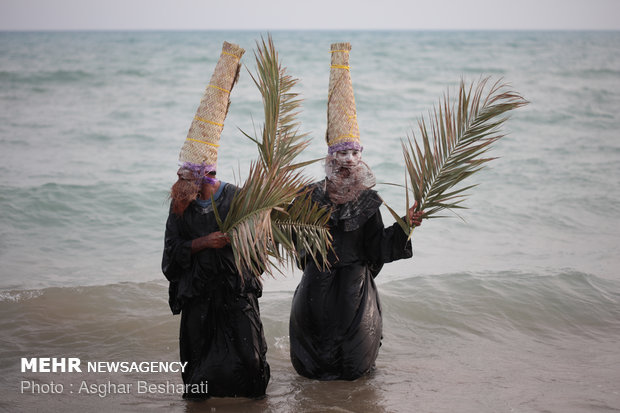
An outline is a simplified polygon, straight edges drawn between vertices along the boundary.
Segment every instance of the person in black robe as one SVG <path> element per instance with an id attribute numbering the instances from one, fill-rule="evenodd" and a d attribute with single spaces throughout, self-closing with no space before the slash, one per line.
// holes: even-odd
<path id="1" fill-rule="evenodd" d="M 384 264 L 400 259 L 412 257 L 411 242 L 397 223 L 385 229 L 379 209 L 382 202 L 376 191 L 368 188 L 374 184 L 374 175 L 361 159 L 361 153 L 358 149 L 341 150 L 326 158 L 327 178 L 310 186 L 313 201 L 332 210 L 329 225 L 332 240 L 333 250 L 326 259 L 331 266 L 327 270 L 319 268 L 312 259 L 305 264 L 303 275 L 293 297 L 289 328 L 291 361 L 296 371 L 301 375 L 309 378 L 323 380 L 355 380 L 372 369 L 378 354 L 382 336 L 382 317 L 380 300 L 374 280 Z M 415 206 L 407 213 L 411 224 L 420 225 L 423 212 L 413 213 Z"/>
<path id="2" fill-rule="evenodd" d="M 173 314 L 181 313 L 180 334 L 180 360 L 188 363 L 182 376 L 186 391 L 183 398 L 206 398 L 210 396 L 250 397 L 254 398 L 264 396 L 270 377 L 270 369 L 266 359 L 267 348 L 260 316 L 258 300 L 263 290 L 260 281 L 245 271 L 240 274 L 234 263 L 233 254 L 226 235 L 219 232 L 213 209 L 212 198 L 222 219 L 227 215 L 233 197 L 238 188 L 233 185 L 215 180 L 213 172 L 202 185 L 197 197 L 193 189 L 198 186 L 194 184 L 194 172 L 181 168 L 178 173 L 179 179 L 171 191 L 172 203 L 166 226 L 162 269 L 169 282 L 169 302 Z"/>
<path id="3" fill-rule="evenodd" d="M 375 175 L 361 159 L 362 150 L 349 62 L 350 43 L 333 43 L 331 47 L 331 59 L 328 100 L 326 141 L 328 145 L 328 154 L 325 160 L 326 179 L 310 186 L 311 196 L 315 203 L 331 209 L 329 225 L 333 249 L 326 258 L 330 268 L 319 268 L 313 260 L 299 260 L 305 271 L 293 297 L 289 327 L 291 361 L 297 372 L 305 377 L 322 380 L 355 380 L 372 369 L 378 354 L 382 336 L 382 318 L 380 301 L 374 280 L 384 264 L 413 256 L 409 238 L 397 223 L 385 229 L 379 209 L 382 202 L 376 191 L 369 189 L 375 185 Z M 414 213 L 416 204 L 407 213 L 410 225 L 420 225 L 423 212 Z"/>

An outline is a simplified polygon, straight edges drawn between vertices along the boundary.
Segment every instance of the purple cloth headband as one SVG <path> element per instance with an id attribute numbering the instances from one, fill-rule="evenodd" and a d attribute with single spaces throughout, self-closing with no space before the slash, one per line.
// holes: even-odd
<path id="1" fill-rule="evenodd" d="M 206 175 L 210 172 L 216 171 L 216 164 L 197 164 L 189 162 L 184 162 L 181 166 L 181 168 L 186 169 L 192 172 L 197 180 L 200 180 L 201 183 L 216 184 L 217 180 Z"/>
<path id="2" fill-rule="evenodd" d="M 339 151 L 354 150 L 362 151 L 363 147 L 356 141 L 353 141 L 349 142 L 341 142 L 328 147 L 328 154 L 331 155 Z"/>

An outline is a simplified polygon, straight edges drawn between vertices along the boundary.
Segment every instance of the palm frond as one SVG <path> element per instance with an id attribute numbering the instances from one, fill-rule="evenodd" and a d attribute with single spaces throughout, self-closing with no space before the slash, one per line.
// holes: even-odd
<path id="1" fill-rule="evenodd" d="M 305 193 L 296 197 L 286 210 L 276 210 L 272 216 L 274 227 L 274 239 L 285 253 L 291 266 L 298 265 L 309 256 L 320 269 L 326 267 L 327 263 L 323 258 L 327 257 L 332 239 L 327 226 L 331 211 L 320 207 L 312 201 L 310 195 Z"/>
<path id="2" fill-rule="evenodd" d="M 296 263 L 303 249 L 319 266 L 319 258 L 327 256 L 332 241 L 326 226 L 330 211 L 318 207 L 305 196 L 303 191 L 306 181 L 298 172 L 289 170 L 285 173 L 266 170 L 261 162 L 255 162 L 251 166 L 248 178 L 233 200 L 229 212 L 223 221 L 217 216 L 221 232 L 226 232 L 229 236 L 237 267 L 249 270 L 257 277 L 264 272 L 272 275 L 279 265 Z"/>
<path id="3" fill-rule="evenodd" d="M 287 74 L 284 68 L 280 65 L 277 52 L 270 35 L 267 40 L 261 39 L 255 56 L 257 67 L 257 76 L 250 74 L 262 96 L 265 116 L 265 120 L 261 141 L 256 140 L 261 158 L 267 169 L 279 167 L 293 168 L 292 161 L 309 145 L 308 135 L 299 133 L 300 124 L 295 118 L 299 114 L 301 103 L 297 93 L 292 92 L 292 88 L 297 84 L 298 80 Z"/>
<path id="4" fill-rule="evenodd" d="M 228 214 L 223 220 L 216 215 L 221 232 L 228 233 L 237 268 L 248 270 L 256 277 L 261 277 L 264 272 L 273 275 L 273 270 L 284 264 L 296 262 L 305 250 L 317 264 L 320 258 L 326 256 L 331 247 L 331 239 L 326 226 L 329 215 L 329 211 L 316 206 L 305 197 L 304 188 L 312 181 L 299 173 L 299 168 L 313 161 L 295 163 L 295 158 L 308 146 L 307 134 L 299 134 L 299 124 L 296 120 L 301 101 L 292 89 L 298 81 L 288 75 L 280 65 L 272 39 L 262 40 L 256 53 L 257 73 L 252 77 L 263 98 L 265 120 L 260 138 L 243 133 L 258 146 L 259 160 L 252 163 L 247 179 L 232 201 Z"/>
<path id="5" fill-rule="evenodd" d="M 484 168 L 485 164 L 495 158 L 481 157 L 488 151 L 492 144 L 503 137 L 500 128 L 508 118 L 507 113 L 529 103 L 517 93 L 509 89 L 507 84 L 497 81 L 488 88 L 489 78 L 485 78 L 467 88 L 461 80 L 457 103 L 451 102 L 449 94 L 444 95 L 443 101 L 430 113 L 428 123 L 423 119 L 418 122 L 420 133 L 420 143 L 415 137 L 402 143 L 402 147 L 407 174 L 406 175 L 407 199 L 410 188 L 417 203 L 417 211 L 425 211 L 425 218 L 436 218 L 439 211 L 465 208 L 461 203 L 466 199 L 468 191 L 477 185 L 457 187 L 462 181 Z M 392 209 L 388 207 L 406 233 L 411 234 L 412 229 Z"/>

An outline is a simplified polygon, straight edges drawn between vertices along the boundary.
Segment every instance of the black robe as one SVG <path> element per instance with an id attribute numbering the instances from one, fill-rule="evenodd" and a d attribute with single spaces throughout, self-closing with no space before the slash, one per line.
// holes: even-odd
<path id="1" fill-rule="evenodd" d="M 382 332 L 381 306 L 374 280 L 385 263 L 412 256 L 411 244 L 398 224 L 384 228 L 379 208 L 382 202 L 374 190 L 365 190 L 357 200 L 341 205 L 332 205 L 321 181 L 313 185 L 312 197 L 315 202 L 333 208 L 329 224 L 335 253 L 327 257 L 332 267 L 327 271 L 321 271 L 312 260 L 308 260 L 301 280 L 294 294 L 289 325 L 291 361 L 296 371 L 305 377 L 322 380 L 354 380 L 369 371 L 374 365 L 381 344 Z"/>
<path id="2" fill-rule="evenodd" d="M 191 241 L 219 230 L 211 203 L 204 207 L 194 200 L 181 217 L 170 213 L 167 221 L 162 266 L 163 273 L 170 282 L 169 301 L 173 314 L 181 313 L 180 336 L 180 362 L 188 362 L 182 377 L 185 384 L 188 392 L 183 395 L 187 398 L 205 398 L 211 396 L 259 397 L 264 395 L 270 376 L 270 369 L 265 357 L 267 348 L 259 311 L 258 298 L 262 293 L 262 286 L 257 279 L 244 272 L 242 280 L 235 266 L 231 246 L 218 249 L 206 249 L 191 255 Z M 221 182 L 223 187 L 215 202 L 220 215 L 224 220 L 237 187 Z M 194 391 L 208 389 L 208 393 Z"/>

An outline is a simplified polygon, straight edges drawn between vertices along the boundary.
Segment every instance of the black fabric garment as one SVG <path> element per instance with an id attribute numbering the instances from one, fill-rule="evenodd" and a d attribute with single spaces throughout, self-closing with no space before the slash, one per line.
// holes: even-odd
<path id="1" fill-rule="evenodd" d="M 185 384 L 207 383 L 208 393 L 186 393 L 183 397 L 196 398 L 235 396 L 246 397 L 259 397 L 264 395 L 270 376 L 270 370 L 266 358 L 267 347 L 260 318 L 258 299 L 262 293 L 262 287 L 259 281 L 247 273 L 241 278 L 235 266 L 231 246 L 218 249 L 206 249 L 191 255 L 191 241 L 219 230 L 211 204 L 202 208 L 195 200 L 188 207 L 181 218 L 170 212 L 166 225 L 165 242 L 162 264 L 163 273 L 170 282 L 169 301 L 173 314 L 181 313 L 180 338 L 180 362 L 188 362 L 182 377 Z M 219 214 L 224 220 L 237 187 L 222 182 L 225 186 L 215 202 Z M 199 386 L 188 386 L 191 391 Z"/>
<path id="2" fill-rule="evenodd" d="M 411 244 L 398 224 L 384 228 L 379 208 L 381 200 L 374 190 L 365 190 L 356 201 L 341 205 L 332 205 L 324 189 L 324 181 L 312 185 L 312 199 L 324 206 L 331 206 L 333 211 L 329 224 L 335 252 L 328 256 L 331 267 L 329 271 L 321 271 L 312 260 L 307 261 L 301 281 L 294 294 L 289 325 L 291 360 L 296 371 L 305 377 L 322 380 L 354 380 L 369 371 L 374 365 L 381 344 L 382 332 L 381 306 L 374 280 L 385 263 L 412 256 Z"/>

